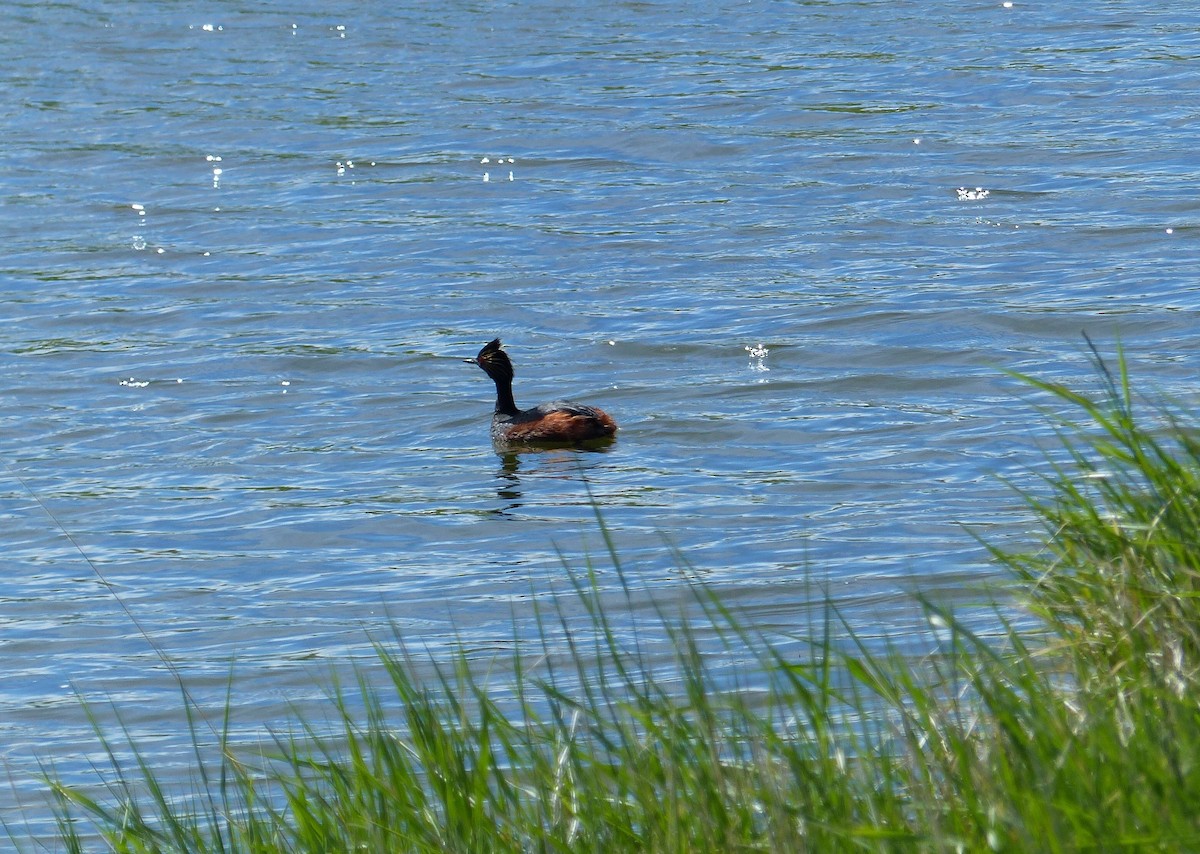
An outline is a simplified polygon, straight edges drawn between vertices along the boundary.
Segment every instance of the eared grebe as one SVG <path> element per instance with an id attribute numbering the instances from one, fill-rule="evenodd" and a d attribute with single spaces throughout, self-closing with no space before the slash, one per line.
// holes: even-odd
<path id="1" fill-rule="evenodd" d="M 505 444 L 572 444 L 612 438 L 618 428 L 614 420 L 599 408 L 559 400 L 522 411 L 515 404 L 512 391 L 514 371 L 509 357 L 501 348 L 501 340 L 495 339 L 483 347 L 475 358 L 463 360 L 478 365 L 495 382 L 497 397 L 491 428 L 492 437 L 495 442 Z"/>

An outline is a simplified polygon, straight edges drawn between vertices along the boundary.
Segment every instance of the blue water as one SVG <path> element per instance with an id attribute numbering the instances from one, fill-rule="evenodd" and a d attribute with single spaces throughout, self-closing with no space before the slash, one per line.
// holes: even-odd
<path id="1" fill-rule="evenodd" d="M 530 628 L 530 605 L 565 591 L 564 567 L 598 566 L 602 585 L 614 584 L 591 503 L 594 497 L 627 568 L 647 589 L 671 592 L 684 574 L 702 578 L 759 625 L 797 633 L 824 590 L 865 630 L 901 634 L 921 628 L 913 588 L 968 609 L 998 572 L 966 529 L 1017 541 L 1031 528 L 1003 477 L 1032 485 L 1051 431 L 1030 394 L 1001 369 L 1094 387 L 1082 332 L 1111 354 L 1120 339 L 1143 387 L 1193 401 L 1200 354 L 1196 124 L 1200 14 L 1143 2 L 1066 4 L 824 2 L 499 4 L 313 4 L 8 3 L 1 32 L 0 260 L 0 502 L 7 570 L 0 582 L 0 757 L 14 784 L 0 799 L 5 818 L 44 833 L 37 760 L 53 761 L 67 779 L 89 781 L 98 748 L 77 697 L 114 701 L 151 760 L 167 771 L 188 761 L 177 687 L 146 635 L 170 656 L 199 702 L 220 711 L 233 662 L 236 730 L 251 744 L 294 705 L 318 709 L 327 673 L 365 660 L 390 625 L 435 656 L 464 642 L 486 655 Z M 518 403 L 566 397 L 604 406 L 623 428 L 608 452 L 496 455 L 488 439 L 492 387 L 465 359 L 499 335 L 516 361 Z"/>

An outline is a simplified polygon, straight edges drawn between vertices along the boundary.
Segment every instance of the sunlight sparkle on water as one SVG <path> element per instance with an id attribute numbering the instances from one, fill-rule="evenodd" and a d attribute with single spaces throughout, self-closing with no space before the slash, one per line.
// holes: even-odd
<path id="1" fill-rule="evenodd" d="M 497 157 L 495 162 L 502 165 L 506 163 L 511 165 L 515 163 L 515 158 L 511 157 Z M 487 156 L 483 156 L 479 162 L 482 165 L 489 165 L 493 160 Z M 490 172 L 484 171 L 482 180 L 486 183 L 490 181 Z M 513 169 L 508 170 L 508 181 L 515 181 Z"/>
<path id="2" fill-rule="evenodd" d="M 138 215 L 137 226 L 137 230 L 132 237 L 131 242 L 132 248 L 136 251 L 143 251 L 147 246 L 146 240 L 141 230 L 146 224 L 146 211 L 144 205 L 140 203 L 132 203 L 131 208 Z"/>
<path id="3" fill-rule="evenodd" d="M 220 189 L 220 178 L 223 173 L 223 168 L 213 165 L 212 169 L 213 189 Z M 218 155 L 206 155 L 206 162 L 213 164 L 222 162 L 222 157 Z"/>
<path id="4" fill-rule="evenodd" d="M 750 358 L 749 369 L 755 372 L 766 372 L 770 370 L 765 361 L 769 350 L 763 345 L 757 343 L 752 347 L 748 345 L 743 348 L 749 353 Z"/>

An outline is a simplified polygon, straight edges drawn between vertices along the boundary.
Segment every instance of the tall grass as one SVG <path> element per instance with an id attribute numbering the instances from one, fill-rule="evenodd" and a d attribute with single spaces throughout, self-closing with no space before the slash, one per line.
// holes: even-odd
<path id="1" fill-rule="evenodd" d="M 500 680 L 466 655 L 431 663 L 397 644 L 377 648 L 387 679 L 331 691 L 332 726 L 301 720 L 258 752 L 233 748 L 220 726 L 208 733 L 184 699 L 196 751 L 196 778 L 188 793 L 171 795 L 125 732 L 114 737 L 96 725 L 113 767 L 99 795 L 51 780 L 63 848 L 82 852 L 97 837 L 119 852 L 182 851 L 539 851 L 1179 851 L 1200 848 L 1200 693 L 1196 665 L 1200 634 L 1196 592 L 1200 550 L 1200 442 L 1187 421 L 1158 407 L 1142 420 L 1123 357 L 1115 374 L 1096 356 L 1101 392 L 1092 398 L 1050 382 L 1025 378 L 1067 412 L 1060 426 L 1069 462 L 1052 467 L 1045 490 L 1027 498 L 1045 533 L 1029 553 L 996 550 L 994 557 L 1013 572 L 1019 601 L 1039 623 L 1018 633 L 996 606 L 1000 635 L 977 636 L 947 611 L 923 602 L 930 621 L 929 654 L 919 657 L 857 638 L 831 602 L 804 638 L 766 638 L 725 609 L 711 592 L 696 585 L 691 617 L 662 604 L 646 634 L 626 632 L 632 603 L 650 596 L 624 573 L 610 537 L 606 577 L 618 578 L 623 598 L 605 598 L 595 570 L 570 575 L 574 588 L 539 616 L 537 654 L 513 654 Z M 650 633 L 665 637 L 671 659 L 665 667 Z M 731 679 L 727 661 L 743 662 Z"/>

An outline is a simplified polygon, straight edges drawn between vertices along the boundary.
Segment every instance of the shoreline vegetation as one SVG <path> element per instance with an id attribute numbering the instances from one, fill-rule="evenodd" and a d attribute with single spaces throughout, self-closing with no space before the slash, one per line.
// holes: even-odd
<path id="1" fill-rule="evenodd" d="M 93 787 L 67 786 L 47 773 L 62 851 L 94 850 L 96 841 L 117 852 L 434 851 L 482 852 L 1177 851 L 1200 848 L 1200 435 L 1193 419 L 1135 395 L 1123 354 L 1112 368 L 1092 349 L 1101 390 L 1091 397 L 1030 376 L 1019 378 L 1052 401 L 1065 454 L 1045 475 L 1045 488 L 1025 498 L 1041 529 L 1031 551 L 991 550 L 1013 581 L 996 592 L 996 631 L 983 638 L 933 602 L 920 601 L 930 624 L 930 652 L 919 656 L 857 638 L 831 602 L 804 637 L 790 636 L 786 646 L 743 624 L 700 584 L 692 585 L 698 617 L 680 618 L 677 607 L 659 606 L 650 630 L 667 640 L 673 661 L 650 660 L 618 605 L 646 598 L 620 569 L 619 550 L 597 512 L 612 567 L 571 573 L 570 615 L 559 598 L 539 614 L 540 647 L 513 654 L 501 679 L 463 653 L 449 662 L 430 662 L 402 647 L 378 647 L 385 688 L 360 677 L 354 697 L 335 687 L 325 721 L 300 720 L 256 751 L 229 743 L 230 707 L 211 726 L 182 686 L 182 715 L 196 745 L 194 779 L 182 793 L 161 782 L 126 730 L 95 724 L 110 761 Z M 617 598 L 600 595 L 600 574 L 621 583 Z M 1021 611 L 1020 632 L 1009 615 Z"/>

